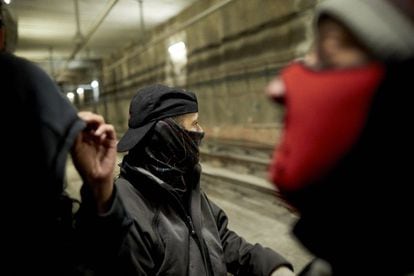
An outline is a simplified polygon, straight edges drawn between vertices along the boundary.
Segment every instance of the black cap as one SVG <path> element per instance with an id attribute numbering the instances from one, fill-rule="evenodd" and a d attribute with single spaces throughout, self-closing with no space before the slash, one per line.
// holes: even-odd
<path id="1" fill-rule="evenodd" d="M 197 99 L 194 93 L 177 88 L 169 87 L 164 85 L 156 84 L 139 89 L 130 104 L 128 126 L 129 128 L 120 140 L 117 146 L 118 152 L 128 151 L 137 145 L 145 136 L 158 120 L 169 117 L 198 112 L 198 108 Z"/>

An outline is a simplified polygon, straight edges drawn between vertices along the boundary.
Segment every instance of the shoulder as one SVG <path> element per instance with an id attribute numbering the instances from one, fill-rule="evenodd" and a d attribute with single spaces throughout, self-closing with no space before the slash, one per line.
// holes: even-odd
<path id="1" fill-rule="evenodd" d="M 134 186 L 131 182 L 124 178 L 120 177 L 115 182 L 117 192 L 118 196 L 126 210 L 133 219 L 141 223 L 147 220 L 151 220 L 157 211 L 157 204 L 152 198 L 153 195 L 136 188 L 137 185 L 145 185 L 145 183 L 134 183 Z"/>
<path id="2" fill-rule="evenodd" d="M 10 66 L 26 66 L 32 63 L 25 59 L 24 59 L 9 53 L 3 52 L 1 52 L 0 55 L 0 62 L 1 66 L 7 65 Z"/>
<path id="3" fill-rule="evenodd" d="M 0 53 L 0 75 L 2 88 L 15 92 L 8 97 L 18 98 L 22 102 L 26 104 L 31 104 L 39 105 L 39 108 L 47 107 L 53 111 L 56 110 L 57 114 L 61 114 L 62 107 L 66 107 L 65 110 L 72 106 L 64 97 L 55 83 L 44 70 L 32 62 L 8 53 Z M 45 117 L 51 117 L 56 114 L 49 114 Z M 54 109 L 53 104 L 59 105 Z"/>
<path id="4" fill-rule="evenodd" d="M 209 211 L 216 219 L 222 216 L 226 216 L 225 212 L 215 203 L 209 199 L 207 195 L 206 195 L 202 190 L 200 194 L 201 200 L 201 204 L 202 208 Z"/>
<path id="5" fill-rule="evenodd" d="M 46 77 L 48 76 L 42 69 L 32 62 L 26 59 L 7 53 L 0 53 L 0 68 L 2 68 L 2 74 L 6 72 L 6 75 L 13 75 L 13 74 L 26 77 L 34 76 L 34 78 L 39 76 Z"/>

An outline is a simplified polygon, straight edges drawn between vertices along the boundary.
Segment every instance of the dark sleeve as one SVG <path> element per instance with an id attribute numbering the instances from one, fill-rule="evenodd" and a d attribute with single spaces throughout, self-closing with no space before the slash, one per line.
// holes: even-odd
<path id="1" fill-rule="evenodd" d="M 229 272 L 235 275 L 247 275 L 268 276 L 277 268 L 281 266 L 286 266 L 293 270 L 293 266 L 282 256 L 271 249 L 264 247 L 257 243 L 253 245 L 249 243 L 236 233 L 228 229 L 228 218 L 224 211 L 210 201 L 211 206 L 216 219 L 218 228 L 223 248 L 225 260 L 228 272 Z"/>
<path id="2" fill-rule="evenodd" d="M 41 156 L 44 162 L 43 166 L 48 170 L 49 175 L 54 177 L 49 181 L 62 184 L 67 155 L 78 133 L 85 127 L 85 123 L 77 116 L 77 110 L 62 93 L 54 81 L 40 68 L 36 65 L 26 60 L 18 58 L 12 56 L 8 56 L 10 66 L 9 70 L 12 71 L 9 82 L 12 87 L 16 101 L 21 103 L 21 109 L 27 121 L 36 129 L 27 133 L 32 137 L 39 134 L 40 145 L 36 145 L 42 152 Z M 27 122 L 24 127 L 27 132 Z"/>
<path id="3" fill-rule="evenodd" d="M 30 165 L 25 169 L 27 182 L 24 177 L 20 183 L 45 183 L 42 185 L 38 185 L 28 193 L 40 203 L 43 199 L 48 201 L 47 195 L 54 193 L 53 195 L 62 193 L 66 160 L 69 151 L 78 133 L 85 127 L 85 123 L 78 118 L 76 109 L 61 92 L 53 80 L 40 68 L 27 60 L 5 53 L 0 53 L 0 79 L 4 96 L 4 102 L 8 103 L 17 110 L 13 115 L 4 120 L 4 129 L 13 134 L 6 144 L 17 152 L 10 161 L 11 164 L 25 156 L 25 163 Z"/>
<path id="4" fill-rule="evenodd" d="M 98 275 L 107 275 L 104 270 L 113 270 L 123 242 L 127 234 L 129 228 L 132 222 L 126 212 L 115 185 L 111 205 L 108 211 L 104 214 L 98 215 L 92 195 L 84 183 L 81 191 L 82 201 L 81 206 L 76 215 L 76 229 L 78 237 L 78 247 L 81 254 L 81 258 L 80 262 L 89 269 L 93 269 Z"/>
<path id="5" fill-rule="evenodd" d="M 144 231 L 140 224 L 135 222 L 125 207 L 124 202 L 130 199 L 123 194 L 122 189 L 115 185 L 113 196 L 110 208 L 106 214 L 98 215 L 86 187 L 82 193 L 83 199 L 82 207 L 79 211 L 78 224 L 78 231 L 81 243 L 80 246 L 83 252 L 82 262 L 85 267 L 94 271 L 97 276 L 102 275 L 152 275 L 156 265 L 156 261 L 153 257 L 153 237 L 149 236 L 148 231 Z M 146 220 L 145 215 L 139 215 L 145 225 Z"/>

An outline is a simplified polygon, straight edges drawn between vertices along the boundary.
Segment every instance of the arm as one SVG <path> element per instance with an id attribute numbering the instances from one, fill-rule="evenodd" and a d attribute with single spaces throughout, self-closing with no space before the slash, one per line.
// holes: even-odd
<path id="1" fill-rule="evenodd" d="M 71 152 L 73 162 L 81 177 L 84 183 L 81 190 L 82 202 L 80 209 L 76 215 L 76 226 L 78 235 L 79 257 L 86 266 L 90 266 L 96 269 L 103 267 L 107 268 L 106 264 L 112 263 L 115 257 L 118 253 L 127 229 L 128 222 L 128 218 L 114 186 L 113 176 L 116 158 L 116 145 L 115 132 L 113 126 L 106 124 L 101 116 L 88 112 L 79 112 L 78 115 L 86 124 L 86 128 L 78 134 L 72 147 Z"/>
<path id="2" fill-rule="evenodd" d="M 71 151 L 73 162 L 84 182 L 88 187 L 92 194 L 95 202 L 98 213 L 103 213 L 107 210 L 113 191 L 113 175 L 116 158 L 116 137 L 114 127 L 105 123 L 102 117 L 96 114 L 89 112 L 79 112 L 78 116 L 86 122 L 87 126 L 77 137 Z"/>
<path id="3" fill-rule="evenodd" d="M 225 261 L 229 272 L 235 275 L 241 275 L 286 276 L 293 275 L 292 266 L 289 262 L 276 252 L 268 248 L 263 247 L 259 244 L 252 245 L 239 236 L 234 232 L 228 229 L 228 219 L 226 214 L 216 205 L 210 201 L 210 205 L 215 216 L 223 248 Z"/>
<path id="4" fill-rule="evenodd" d="M 284 102 L 286 90 L 285 85 L 282 79 L 278 76 L 277 76 L 269 82 L 265 88 L 265 92 L 266 96 L 278 102 L 284 103 L 282 102 Z"/>
<path id="5" fill-rule="evenodd" d="M 140 211 L 131 215 L 125 207 L 125 203 L 131 200 L 128 196 L 129 188 L 130 184 L 123 178 L 118 178 L 114 187 L 112 197 L 110 201 L 109 208 L 105 213 L 97 214 L 94 207 L 92 199 L 93 195 L 85 185 L 82 191 L 82 203 L 80 211 L 78 213 L 77 227 L 80 238 L 82 257 L 87 266 L 99 275 L 155 275 L 154 271 L 158 268 L 157 264 L 161 257 L 154 257 L 154 242 L 155 238 L 152 231 L 148 229 L 152 228 L 152 219 L 148 215 L 147 209 L 143 202 L 139 201 L 142 205 L 137 209 Z M 139 218 L 139 222 L 133 219 L 133 217 Z"/>
<path id="6" fill-rule="evenodd" d="M 142 233 L 138 225 L 133 225 L 133 220 L 127 211 L 124 204 L 125 194 L 125 183 L 114 185 L 113 176 L 116 158 L 116 147 L 115 132 L 112 126 L 105 124 L 102 117 L 89 112 L 80 112 L 79 116 L 86 122 L 87 126 L 85 130 L 79 134 L 72 150 L 72 156 L 74 163 L 84 182 L 81 192 L 82 198 L 81 208 L 77 214 L 77 228 L 79 237 L 81 261 L 87 269 L 91 269 L 99 275 L 149 275 L 155 266 L 151 253 L 151 242 Z"/>
<path id="7" fill-rule="evenodd" d="M 287 92 L 286 87 L 283 81 L 279 75 L 277 75 L 267 84 L 264 90 L 265 94 L 268 98 L 273 100 L 282 104 L 285 102 Z M 295 61 L 297 62 L 301 62 L 307 67 L 313 70 L 318 70 L 322 66 L 320 60 L 319 56 L 317 55 L 316 51 L 312 46 L 311 50 L 302 58 Z"/>

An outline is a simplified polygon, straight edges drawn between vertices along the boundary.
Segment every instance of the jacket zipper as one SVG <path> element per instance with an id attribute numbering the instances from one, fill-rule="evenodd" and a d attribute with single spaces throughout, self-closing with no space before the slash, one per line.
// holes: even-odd
<path id="1" fill-rule="evenodd" d="M 205 270 L 208 276 L 209 275 L 213 275 L 213 274 L 210 267 L 211 267 L 211 264 L 207 258 L 208 251 L 205 248 L 202 244 L 202 242 L 198 236 L 195 230 L 194 223 L 193 225 L 192 219 L 188 214 L 187 217 L 187 224 L 189 228 L 190 232 L 199 248 L 204 265 Z"/>
<path id="2" fill-rule="evenodd" d="M 203 245 L 200 238 L 195 230 L 194 224 L 193 224 L 191 216 L 188 215 L 188 213 L 183 206 L 181 202 L 176 196 L 173 191 L 170 191 L 166 189 L 166 192 L 173 198 L 175 202 L 179 207 L 182 213 L 186 219 L 184 221 L 197 244 L 200 250 L 201 256 L 203 260 L 205 270 L 208 276 L 209 275 L 213 275 L 211 267 L 211 262 L 210 264 L 207 258 L 208 251 L 207 253 L 207 251 Z"/>
<path id="3" fill-rule="evenodd" d="M 191 216 L 188 215 L 188 213 L 183 206 L 181 202 L 174 193 L 175 192 L 171 190 L 168 188 L 162 186 L 164 185 L 160 185 L 163 191 L 168 193 L 175 203 L 179 208 L 182 214 L 186 219 L 184 221 L 190 231 L 190 234 L 193 235 L 194 239 L 196 242 L 200 250 L 201 255 L 203 259 L 205 270 L 206 271 L 208 275 L 214 276 L 211 266 L 212 266 L 211 262 L 207 256 L 208 252 L 206 248 L 201 242 L 200 238 L 198 236 L 193 223 L 192 220 Z M 158 180 L 155 181 L 159 184 L 162 184 L 157 181 Z M 144 173 L 140 170 L 137 170 L 142 173 Z M 127 163 L 126 166 L 130 167 Z M 132 167 L 131 170 L 135 171 Z"/>
<path id="4" fill-rule="evenodd" d="M 192 236 L 196 235 L 195 229 L 192 221 L 191 217 L 187 215 L 187 219 L 188 225 L 191 235 L 194 235 Z"/>

